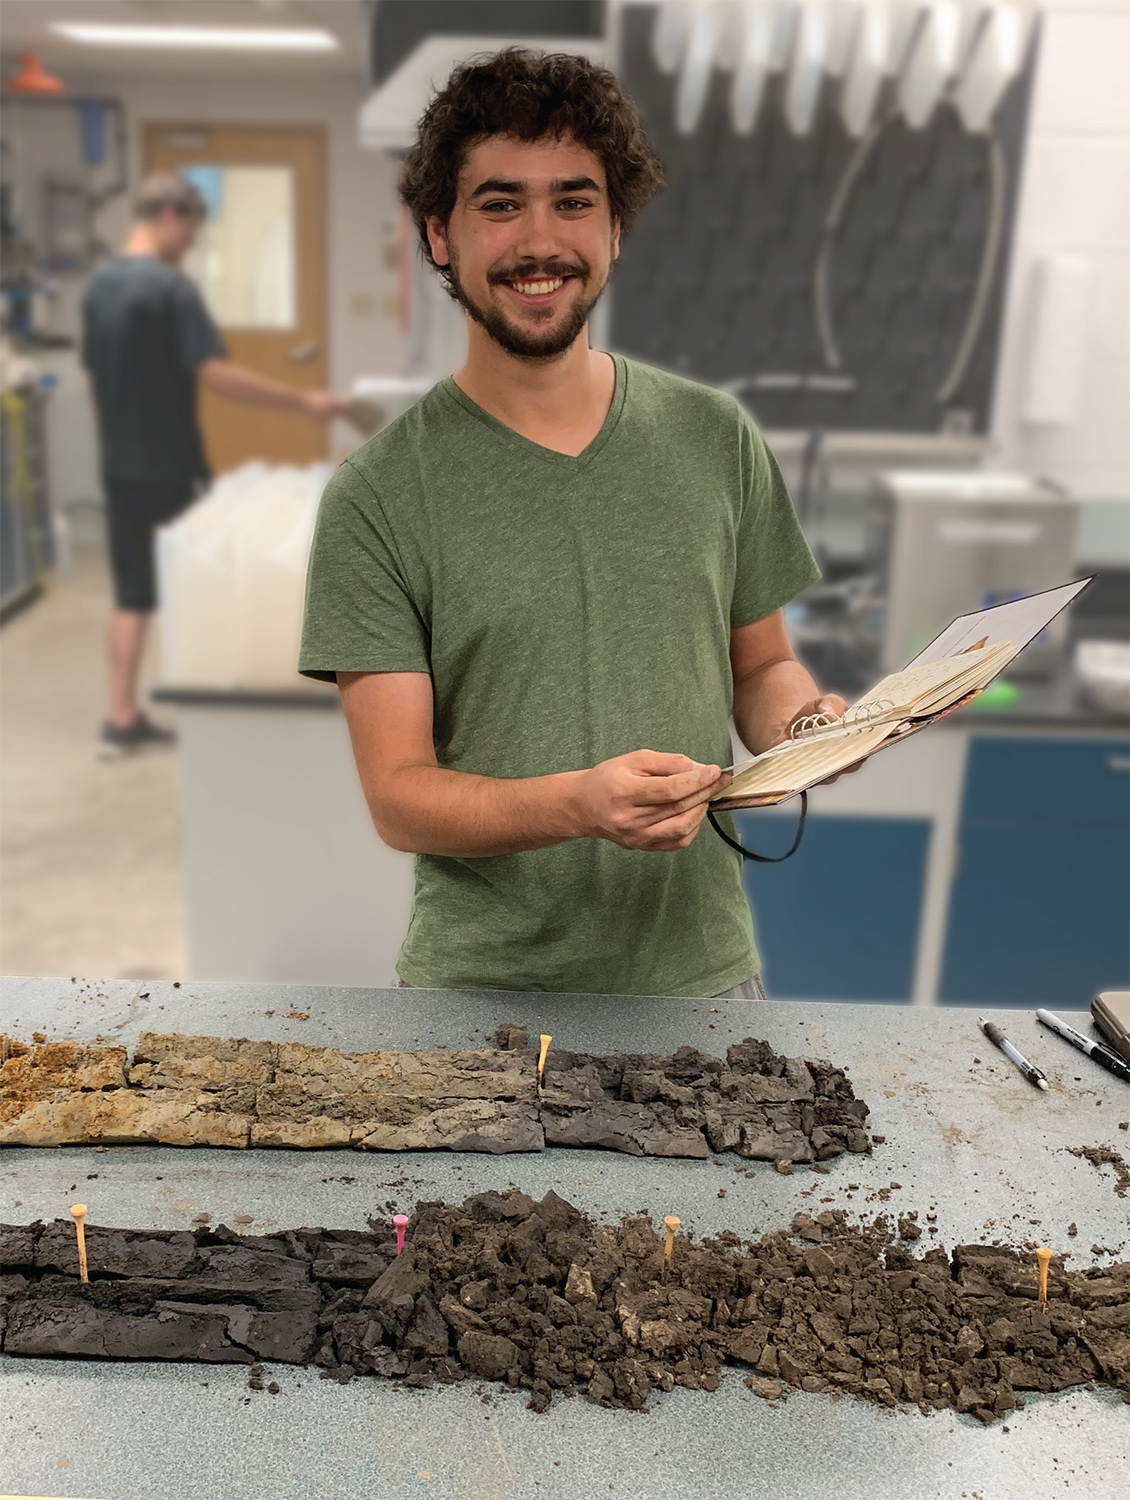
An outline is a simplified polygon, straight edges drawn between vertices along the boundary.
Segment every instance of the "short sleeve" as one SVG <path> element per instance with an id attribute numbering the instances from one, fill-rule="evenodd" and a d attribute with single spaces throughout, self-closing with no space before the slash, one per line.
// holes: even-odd
<path id="1" fill-rule="evenodd" d="M 730 622 L 733 628 L 767 617 L 822 576 L 803 533 L 782 474 L 760 431 L 742 410 L 740 442 L 742 477 L 741 513 L 738 521 L 736 570 Z"/>
<path id="2" fill-rule="evenodd" d="M 177 278 L 173 296 L 180 361 L 185 371 L 194 372 L 203 363 L 211 358 L 227 358 L 226 346 L 196 286 L 187 277 L 181 276 Z"/>
<path id="3" fill-rule="evenodd" d="M 299 667 L 303 676 L 333 682 L 338 671 L 376 672 L 381 671 L 430 672 L 430 634 L 410 588 L 387 517 L 369 483 L 348 460 L 335 471 L 323 495 L 315 530 L 307 576 L 305 613 Z"/>

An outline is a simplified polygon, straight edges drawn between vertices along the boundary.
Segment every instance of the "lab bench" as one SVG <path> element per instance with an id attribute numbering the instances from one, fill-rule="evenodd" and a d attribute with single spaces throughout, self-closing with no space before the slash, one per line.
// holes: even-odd
<path id="1" fill-rule="evenodd" d="M 871 999 L 897 1003 L 1085 1007 L 1098 990 L 1127 987 L 1130 958 L 1130 752 L 1125 720 L 1099 713 L 1035 711 L 1023 693 L 1015 711 L 992 712 L 971 708 L 869 759 L 860 770 L 810 794 L 811 811 L 801 848 L 782 865 L 745 864 L 742 878 L 754 912 L 766 987 L 775 998 Z M 794 802 L 779 811 L 737 814 L 744 842 L 762 853 L 787 849 L 796 817 Z"/>
<path id="2" fill-rule="evenodd" d="M 395 961 L 409 920 L 413 887 L 413 857 L 389 848 L 377 836 L 361 789 L 336 688 L 312 684 L 289 692 L 162 688 L 154 696 L 177 707 L 189 966 L 194 978 L 297 981 L 351 985 L 395 983 Z"/>
<path id="3" fill-rule="evenodd" d="M 849 999 L 923 1004 L 1088 1004 L 1096 989 L 1127 987 L 1130 913 L 1130 728 L 1125 717 L 1086 706 L 1066 673 L 1049 682 L 1023 682 L 1017 702 L 1000 709 L 970 707 L 870 760 L 861 770 L 811 794 L 809 824 L 799 852 L 783 864 L 743 868 L 770 995 L 776 998 Z M 156 696 L 178 707 L 190 966 L 195 977 L 353 984 L 390 983 L 411 907 L 412 858 L 384 846 L 372 829 L 335 689 L 313 687 L 284 692 L 161 688 Z M 778 810 L 737 815 L 749 846 L 770 853 L 788 848 L 796 818 L 795 801 Z"/>
<path id="4" fill-rule="evenodd" d="M 516 1155 L 82 1146 L 0 1151 L 0 1219 L 20 1223 L 65 1216 L 80 1187 L 92 1224 L 186 1230 L 201 1211 L 218 1224 L 246 1214 L 258 1234 L 307 1224 L 361 1230 L 370 1215 L 514 1185 L 538 1198 L 552 1188 L 603 1224 L 626 1212 L 677 1213 L 695 1237 L 733 1229 L 746 1239 L 789 1225 L 796 1210 L 830 1200 L 868 1218 L 882 1207 L 932 1213 L 930 1243 L 1039 1239 L 1089 1265 L 1092 1241 L 1121 1258 L 1130 1250 L 1125 1204 L 1111 1177 L 1068 1149 L 1096 1142 L 1122 1143 L 1130 1090 L 1021 1014 L 1004 1018 L 1011 1039 L 1045 1067 L 1052 1087 L 1040 1094 L 984 1042 L 967 1012 L 891 1010 L 861 1004 L 761 1004 L 587 995 L 533 995 L 227 984 L 34 979 L 0 981 L 0 1028 L 22 1040 L 112 1040 L 131 1049 L 144 1029 L 332 1045 L 344 1049 L 480 1046 L 501 1022 L 517 1022 L 580 1051 L 667 1051 L 691 1045 L 719 1055 L 752 1032 L 785 1054 L 829 1057 L 845 1068 L 884 1142 L 870 1154 L 833 1159 L 822 1177 L 802 1169 L 790 1176 L 725 1155 L 704 1162 L 563 1149 Z M 772 1406 L 744 1388 L 741 1368 L 725 1368 L 719 1391 L 656 1393 L 646 1414 L 606 1410 L 584 1399 L 558 1400 L 541 1416 L 526 1410 L 526 1394 L 472 1381 L 413 1392 L 396 1381 L 361 1377 L 342 1387 L 306 1367 L 269 1365 L 279 1396 L 247 1391 L 247 1366 L 20 1358 L 0 1356 L 0 1492 L 128 1500 L 381 1500 L 604 1496 L 659 1500 L 715 1500 L 771 1495 L 776 1500 L 954 1500 L 963 1493 L 1026 1500 L 1069 1494 L 1109 1500 L 1124 1493 L 1127 1410 L 1116 1390 L 1080 1388 L 1049 1397 L 1025 1392 L 1025 1407 L 989 1427 L 950 1411 L 930 1415 L 801 1391 Z M 850 1179 L 860 1198 L 842 1197 Z"/>

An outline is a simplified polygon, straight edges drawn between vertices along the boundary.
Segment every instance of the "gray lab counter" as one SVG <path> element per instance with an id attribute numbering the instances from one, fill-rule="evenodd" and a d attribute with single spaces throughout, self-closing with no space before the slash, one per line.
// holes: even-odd
<path id="1" fill-rule="evenodd" d="M 160 688 L 153 697 L 177 706 L 189 971 L 199 978 L 359 985 L 395 983 L 395 961 L 409 921 L 413 887 L 413 857 L 387 847 L 374 831 L 352 756 L 347 729 L 336 689 L 313 684 L 287 692 Z"/>
<path id="2" fill-rule="evenodd" d="M 1093 1242 L 1122 1258 L 1130 1252 L 1128 1201 L 1115 1195 L 1112 1174 L 1069 1154 L 1066 1147 L 1107 1143 L 1130 1152 L 1130 1091 L 1019 1012 L 997 1013 L 1018 1045 L 1046 1067 L 1052 1087 L 1037 1094 L 979 1033 L 970 1012 L 844 1004 L 768 1003 L 265 986 L 8 979 L 0 982 L 0 1028 L 15 1036 L 134 1042 L 142 1028 L 334 1044 L 348 1050 L 481 1044 L 500 1021 L 517 1020 L 573 1049 L 664 1051 L 685 1043 L 718 1053 L 752 1032 L 784 1052 L 830 1057 L 845 1066 L 885 1140 L 871 1155 L 834 1159 L 826 1176 L 803 1169 L 783 1177 L 765 1163 L 645 1159 L 582 1150 L 506 1156 L 133 1148 L 8 1149 L 0 1163 L 1 1218 L 9 1223 L 61 1216 L 81 1197 L 95 1224 L 186 1228 L 201 1210 L 228 1224 L 237 1212 L 252 1215 L 256 1232 L 307 1224 L 363 1229 L 368 1214 L 515 1185 L 538 1197 L 552 1187 L 601 1221 L 628 1211 L 676 1212 L 696 1237 L 730 1228 L 747 1237 L 789 1224 L 795 1211 L 833 1204 L 867 1216 L 884 1209 L 876 1191 L 889 1188 L 889 1210 L 936 1211 L 937 1234 L 920 1243 L 1037 1239 L 1090 1264 Z M 282 1394 L 249 1393 L 246 1368 L 16 1359 L 0 1357 L 0 1490 L 6 1494 L 136 1500 L 377 1500 L 387 1497 L 475 1500 L 596 1496 L 869 1500 L 1035 1500 L 1063 1494 L 1106 1500 L 1125 1493 L 1130 1415 L 1115 1391 L 1082 1389 L 1027 1400 L 1003 1425 L 798 1393 L 773 1408 L 744 1388 L 741 1369 L 727 1367 L 718 1393 L 656 1393 L 647 1414 L 605 1410 L 581 1398 L 559 1400 L 541 1417 L 526 1411 L 525 1394 L 496 1387 L 485 1405 L 475 1381 L 421 1391 L 366 1377 L 339 1388 L 310 1367 L 270 1366 Z"/>

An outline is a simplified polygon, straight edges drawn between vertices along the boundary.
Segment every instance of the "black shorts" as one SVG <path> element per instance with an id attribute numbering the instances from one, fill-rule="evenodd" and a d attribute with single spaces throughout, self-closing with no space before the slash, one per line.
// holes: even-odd
<path id="1" fill-rule="evenodd" d="M 133 612 L 151 612 L 157 607 L 155 549 L 155 532 L 157 527 L 175 518 L 191 503 L 195 495 L 195 484 L 191 481 L 172 483 L 154 483 L 105 479 L 104 486 L 107 498 L 108 542 L 116 608 Z"/>

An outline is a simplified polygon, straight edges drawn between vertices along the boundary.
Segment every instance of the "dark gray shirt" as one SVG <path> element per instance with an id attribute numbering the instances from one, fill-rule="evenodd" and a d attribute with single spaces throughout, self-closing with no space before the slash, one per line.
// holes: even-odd
<path id="1" fill-rule="evenodd" d="M 197 367 L 207 359 L 227 357 L 224 343 L 193 281 L 154 256 L 122 256 L 103 264 L 93 275 L 84 291 L 82 360 L 92 379 L 97 408 L 104 478 L 167 484 L 205 479 L 209 472 L 197 420 Z"/>

